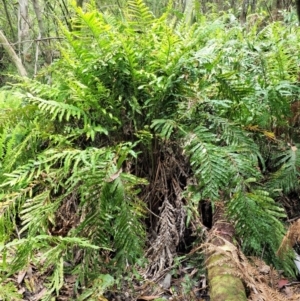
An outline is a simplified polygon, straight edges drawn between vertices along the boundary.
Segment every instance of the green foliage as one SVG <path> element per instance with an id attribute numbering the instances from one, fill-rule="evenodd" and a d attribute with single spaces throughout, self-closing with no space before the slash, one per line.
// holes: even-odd
<path id="1" fill-rule="evenodd" d="M 19 294 L 17 289 L 12 283 L 8 283 L 6 284 L 1 284 L 1 289 L 0 296 L 1 300 L 5 301 L 9 301 L 12 300 L 17 301 L 22 300 L 22 298 L 21 294 Z"/>
<path id="2" fill-rule="evenodd" d="M 295 191 L 299 188 L 299 165 L 300 167 L 299 149 L 295 146 L 289 146 L 287 150 L 282 150 L 279 152 L 273 152 L 270 162 L 275 170 L 272 174 L 267 184 L 269 190 L 272 194 L 277 195 L 280 193 L 288 194 L 289 193 Z"/>
<path id="3" fill-rule="evenodd" d="M 93 284 L 91 289 L 84 290 L 86 291 L 78 298 L 78 301 L 88 300 L 93 301 L 95 301 L 101 299 L 104 292 L 110 287 L 114 284 L 114 278 L 108 274 L 100 274 L 97 279 L 93 280 Z"/>
<path id="4" fill-rule="evenodd" d="M 251 188 L 251 182 L 255 181 L 255 179 L 248 179 L 245 183 L 233 196 L 228 205 L 228 214 L 235 224 L 238 237 L 243 241 L 243 248 L 246 253 L 259 257 L 263 254 L 264 258 L 267 258 L 268 262 L 272 261 L 274 254 L 277 250 L 281 242 L 281 239 L 285 232 L 284 225 L 280 222 L 280 218 L 284 218 L 286 216 L 283 208 L 279 207 L 270 196 L 268 192 L 260 189 Z M 280 261 L 275 261 L 278 267 L 279 262 Z"/>
<path id="5" fill-rule="evenodd" d="M 168 143 L 174 145 L 177 153 L 189 159 L 195 180 L 185 191 L 189 209 L 195 211 L 200 200 L 225 201 L 229 219 L 234 220 L 244 251 L 261 255 L 272 263 L 277 264 L 275 252 L 284 233 L 282 220 L 285 216 L 281 208 L 272 198 L 277 187 L 285 193 L 298 189 L 298 158 L 294 149 L 282 152 L 279 145 L 273 141 L 271 167 L 265 164 L 270 155 L 260 152 L 272 136 L 272 128 L 278 125 L 299 91 L 294 84 L 299 44 L 284 48 L 284 44 L 278 41 L 292 32 L 279 24 L 269 26 L 259 33 L 248 32 L 235 22 L 229 23 L 225 17 L 212 22 L 201 20 L 189 28 L 182 22 L 171 22 L 168 12 L 156 19 L 142 0 L 130 1 L 121 19 L 95 10 L 84 12 L 77 8 L 78 29 L 72 32 L 62 27 L 61 31 L 66 39 L 61 48 L 61 58 L 47 69 L 51 77 L 51 83 L 45 85 L 43 73 L 34 80 L 22 79 L 13 88 L 14 93 L 5 91 L 0 93 L 0 107 L 5 109 L 0 112 L 0 215 L 0 228 L 1 247 L 7 258 L 2 258 L 1 272 L 6 278 L 13 273 L 21 270 L 31 261 L 42 271 L 47 274 L 48 298 L 61 290 L 64 275 L 71 272 L 76 275 L 79 289 L 101 282 L 104 286 L 87 290 L 80 299 L 100 297 L 105 289 L 114 283 L 128 264 L 135 264 L 143 255 L 146 235 L 143 223 L 145 205 L 140 198 L 140 190 L 148 182 L 140 177 L 141 173 L 150 181 L 155 173 L 154 146 L 163 151 Z M 140 162 L 145 166 L 149 159 L 150 168 L 142 170 Z M 71 265 L 68 269 L 63 265 L 66 261 Z M 268 183 L 262 188 L 263 181 Z"/>

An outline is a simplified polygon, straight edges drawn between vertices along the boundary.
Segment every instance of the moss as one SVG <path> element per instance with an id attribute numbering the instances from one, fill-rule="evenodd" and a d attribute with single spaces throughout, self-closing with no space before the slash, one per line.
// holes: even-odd
<path id="1" fill-rule="evenodd" d="M 208 276 L 210 287 L 210 301 L 247 301 L 245 290 L 241 279 L 234 275 L 234 269 L 227 264 L 217 265 L 212 265 L 218 261 L 222 262 L 222 255 L 212 255 L 209 260 Z"/>

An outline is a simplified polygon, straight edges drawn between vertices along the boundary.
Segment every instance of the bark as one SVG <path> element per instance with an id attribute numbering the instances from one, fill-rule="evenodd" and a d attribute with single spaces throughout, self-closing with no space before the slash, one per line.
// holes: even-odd
<path id="1" fill-rule="evenodd" d="M 0 29 L 0 42 L 9 56 L 12 61 L 15 65 L 18 70 L 19 75 L 23 77 L 25 77 L 27 76 L 27 72 L 23 65 L 21 60 L 17 55 L 12 47 L 9 43 L 2 31 Z"/>
<path id="2" fill-rule="evenodd" d="M 18 33 L 19 51 L 19 55 L 22 59 L 22 61 L 24 65 L 28 71 L 32 68 L 33 60 L 31 51 L 32 41 L 30 41 L 30 37 L 29 14 L 28 10 L 29 8 L 28 0 L 19 0 L 18 22 Z"/>
<path id="3" fill-rule="evenodd" d="M 246 22 L 247 15 L 249 4 L 249 0 L 243 0 L 242 8 L 241 17 L 241 22 L 244 23 Z"/>
<path id="4" fill-rule="evenodd" d="M 255 13 L 256 12 L 257 0 L 252 0 L 251 5 L 251 13 Z"/>
<path id="5" fill-rule="evenodd" d="M 194 1 L 192 0 L 186 0 L 185 3 L 185 7 L 184 12 L 185 22 L 188 24 L 192 24 L 193 19 L 194 5 Z"/>
<path id="6" fill-rule="evenodd" d="M 46 36 L 46 32 L 43 21 L 42 14 L 42 10 L 40 6 L 39 0 L 32 0 L 33 5 L 35 13 L 37 18 L 39 30 L 39 39 L 43 40 Z M 48 65 L 51 64 L 52 60 L 50 45 L 48 40 L 44 40 L 43 43 L 45 47 L 44 48 L 44 55 L 45 61 Z M 36 59 L 35 64 L 37 64 L 39 48 L 39 41 L 37 41 L 36 54 Z M 35 66 L 35 73 L 37 71 Z"/>
<path id="7" fill-rule="evenodd" d="M 219 252 L 211 251 L 208 255 L 207 265 L 208 267 L 208 279 L 210 286 L 210 301 L 247 301 L 244 285 L 239 277 L 235 276 L 235 271 L 232 265 L 226 263 L 227 257 Z M 224 219 L 224 214 L 222 205 L 218 205 L 214 217 L 214 224 L 210 232 L 209 242 L 217 247 L 225 246 L 225 241 L 232 243 L 232 238 L 234 234 L 234 227 Z M 219 266 L 218 262 L 223 262 Z"/>

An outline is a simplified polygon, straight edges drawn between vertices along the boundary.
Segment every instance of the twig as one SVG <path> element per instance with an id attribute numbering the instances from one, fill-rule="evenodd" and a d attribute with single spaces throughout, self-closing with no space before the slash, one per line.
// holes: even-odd
<path id="1" fill-rule="evenodd" d="M 60 39 L 60 40 L 62 39 L 66 39 L 63 37 L 46 37 L 44 38 L 40 38 L 28 40 L 24 40 L 20 42 L 10 43 L 8 44 L 12 45 L 21 44 L 25 42 L 37 42 L 49 40 Z M 4 43 L 0 43 L 0 44 L 4 45 Z"/>

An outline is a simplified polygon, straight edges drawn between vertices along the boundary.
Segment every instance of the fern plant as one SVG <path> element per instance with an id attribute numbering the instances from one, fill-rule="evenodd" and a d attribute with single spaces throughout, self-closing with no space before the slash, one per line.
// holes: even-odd
<path id="1" fill-rule="evenodd" d="M 298 163 L 294 149 L 283 154 L 272 132 L 273 126 L 288 110 L 290 102 L 298 93 L 294 83 L 295 45 L 283 51 L 283 44 L 267 48 L 264 34 L 268 33 L 269 40 L 284 36 L 289 30 L 268 29 L 259 35 L 246 31 L 235 23 L 228 25 L 223 18 L 211 23 L 201 20 L 189 28 L 184 22 L 170 22 L 171 4 L 160 18 L 155 18 L 142 0 L 129 1 L 122 19 L 91 9 L 86 12 L 75 8 L 80 27 L 75 31 L 61 30 L 66 39 L 61 50 L 62 58 L 43 72 L 51 74 L 51 83 L 44 84 L 44 73 L 34 80 L 20 80 L 13 88 L 18 98 L 17 104 L 10 103 L 7 112 L 0 112 L 0 199 L 0 236 L 3 253 L 1 271 L 4 279 L 21 270 L 30 262 L 47 275 L 48 294 L 44 298 L 50 300 L 52 294 L 59 294 L 65 275 L 72 273 L 77 274 L 77 286 L 80 292 L 83 287 L 89 288 L 84 296 L 100 296 L 103 292 L 89 287 L 100 281 L 103 275 L 121 275 L 128 266 L 137 262 L 145 250 L 145 225 L 149 222 L 157 234 L 151 250 L 154 255 L 159 238 L 167 236 L 164 250 L 172 250 L 164 256 L 169 259 L 152 263 L 161 272 L 166 268 L 163 264 L 171 265 L 178 245 L 183 237 L 186 224 L 186 208 L 194 212 L 202 200 L 223 201 L 226 206 L 228 219 L 235 221 L 236 230 L 245 252 L 258 254 L 279 267 L 275 252 L 284 234 L 283 219 L 286 215 L 273 198 L 277 186 L 285 192 L 298 189 Z M 264 154 L 262 145 L 270 142 L 271 138 L 274 170 L 268 170 L 268 154 Z M 172 217 L 172 225 L 160 219 L 163 214 Z M 290 173 L 292 181 L 285 181 L 283 173 Z M 151 213 L 145 224 L 146 205 Z M 279 53 L 281 62 L 274 66 L 274 61 Z M 116 281 L 109 278 L 107 287 Z M 6 122 L 1 120 L 14 120 L 18 123 Z M 268 184 L 264 186 L 267 171 Z M 287 63 L 292 64 L 291 69 L 286 68 Z"/>

